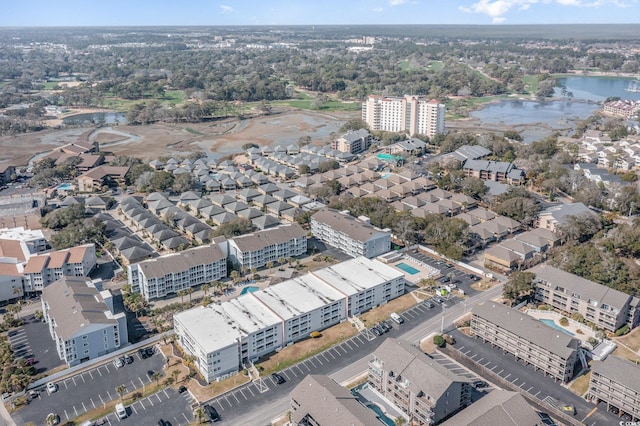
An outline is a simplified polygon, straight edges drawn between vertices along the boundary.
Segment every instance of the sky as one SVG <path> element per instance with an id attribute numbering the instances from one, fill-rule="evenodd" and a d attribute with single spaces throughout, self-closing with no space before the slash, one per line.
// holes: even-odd
<path id="1" fill-rule="evenodd" d="M 27 26 L 142 26 L 165 25 L 276 25 L 389 24 L 450 24 L 473 25 L 583 23 L 640 23 L 640 0 L 219 0 L 108 0 L 97 3 L 89 0 L 1 0 L 0 5 L 0 27 Z"/>

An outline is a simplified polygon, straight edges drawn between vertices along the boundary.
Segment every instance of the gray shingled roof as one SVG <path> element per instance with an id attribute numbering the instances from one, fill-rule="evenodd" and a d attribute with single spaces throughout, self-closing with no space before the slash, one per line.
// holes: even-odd
<path id="1" fill-rule="evenodd" d="M 637 365 L 627 360 L 614 355 L 610 355 L 603 361 L 595 361 L 592 366 L 592 371 L 610 379 L 616 383 L 620 384 L 640 394 L 640 366 Z"/>
<path id="2" fill-rule="evenodd" d="M 501 304 L 496 302 L 488 301 L 479 304 L 472 308 L 472 313 L 506 330 L 519 336 L 537 346 L 545 349 L 550 352 L 566 359 L 579 347 L 579 340 L 572 337 L 541 322 L 530 316 Z"/>
<path id="3" fill-rule="evenodd" d="M 531 407 L 520 393 L 507 391 L 498 389 L 492 391 L 480 399 L 440 425 L 445 426 L 537 426 L 542 424 L 540 418 L 535 410 Z"/>
<path id="4" fill-rule="evenodd" d="M 377 235 L 384 234 L 385 232 L 379 230 L 371 225 L 358 221 L 354 217 L 344 214 L 343 214 L 336 210 L 327 208 L 317 211 L 311 218 L 311 220 L 324 224 L 332 228 L 333 230 L 344 233 L 354 240 L 361 242 L 365 242 Z"/>

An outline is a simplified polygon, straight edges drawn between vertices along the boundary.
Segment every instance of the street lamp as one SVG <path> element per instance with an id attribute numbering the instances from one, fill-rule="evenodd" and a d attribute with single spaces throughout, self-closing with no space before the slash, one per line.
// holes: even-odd
<path id="1" fill-rule="evenodd" d="M 444 330 L 444 325 L 445 309 L 446 309 L 444 305 L 442 305 L 442 309 L 441 326 L 441 331 L 440 333 L 442 334 Z"/>

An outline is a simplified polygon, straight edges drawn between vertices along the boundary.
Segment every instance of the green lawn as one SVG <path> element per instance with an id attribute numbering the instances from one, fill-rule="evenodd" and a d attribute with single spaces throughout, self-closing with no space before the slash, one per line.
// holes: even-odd
<path id="1" fill-rule="evenodd" d="M 42 83 L 44 87 L 45 90 L 55 90 L 53 89 L 61 83 L 59 82 L 48 82 L 50 81 Z"/>
<path id="2" fill-rule="evenodd" d="M 361 110 L 361 104 L 358 102 L 348 102 L 346 103 L 336 100 L 330 98 L 321 108 L 317 109 L 312 108 L 312 105 L 314 98 L 309 94 L 297 92 L 297 99 L 274 101 L 270 103 L 274 106 L 284 106 L 301 109 L 309 110 L 332 111 L 352 111 Z"/>
<path id="3" fill-rule="evenodd" d="M 428 66 L 431 70 L 436 71 L 436 72 L 442 70 L 444 66 L 444 63 L 441 61 L 431 61 Z"/>
<path id="4" fill-rule="evenodd" d="M 166 101 L 173 105 L 184 103 L 184 91 L 180 90 L 166 90 L 164 96 L 164 101 Z"/>
<path id="5" fill-rule="evenodd" d="M 410 71 L 414 69 L 410 64 L 411 63 L 407 60 L 403 60 L 398 63 L 398 67 L 403 71 Z"/>
<path id="6" fill-rule="evenodd" d="M 527 75 L 521 78 L 525 84 L 525 89 L 530 93 L 535 93 L 538 89 L 538 80 L 537 76 L 529 75 Z"/>

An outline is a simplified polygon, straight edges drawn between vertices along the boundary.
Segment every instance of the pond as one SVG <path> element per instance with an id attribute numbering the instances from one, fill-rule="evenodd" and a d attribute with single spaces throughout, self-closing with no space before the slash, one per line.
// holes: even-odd
<path id="1" fill-rule="evenodd" d="M 555 96 L 562 97 L 561 88 L 565 87 L 567 91 L 572 93 L 575 99 L 579 99 L 602 102 L 609 97 L 619 97 L 623 99 L 640 100 L 640 92 L 633 92 L 628 90 L 634 87 L 634 81 L 640 80 L 640 75 L 636 80 L 627 78 L 595 77 L 575 76 L 577 77 L 564 77 L 556 79 L 557 86 L 555 90 Z"/>
<path id="2" fill-rule="evenodd" d="M 64 118 L 62 121 L 62 125 L 83 124 L 121 124 L 126 123 L 126 117 L 125 113 L 109 112 L 98 112 L 94 113 L 78 114 Z"/>
<path id="3" fill-rule="evenodd" d="M 555 131 L 565 134 L 569 134 L 575 126 L 576 121 L 586 119 L 601 107 L 597 104 L 591 103 L 564 101 L 534 101 L 508 100 L 489 104 L 480 110 L 471 112 L 470 117 L 478 119 L 481 123 L 481 127 L 485 125 L 501 127 L 507 126 L 512 127 L 522 135 L 524 142 L 529 143 L 546 137 Z"/>

